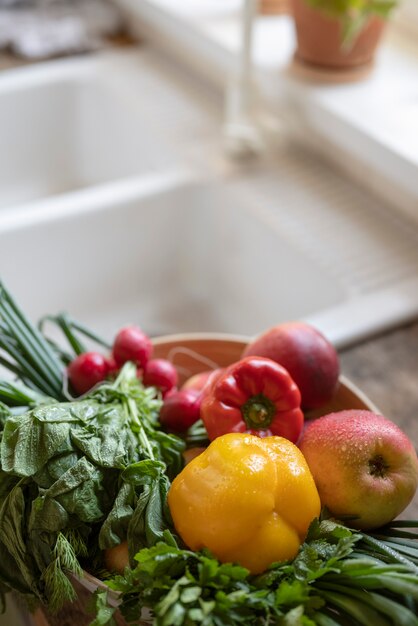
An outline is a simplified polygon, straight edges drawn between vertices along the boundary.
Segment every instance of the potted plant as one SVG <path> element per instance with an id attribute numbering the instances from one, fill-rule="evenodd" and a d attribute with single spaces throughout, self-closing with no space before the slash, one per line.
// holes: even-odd
<path id="1" fill-rule="evenodd" d="M 370 63 L 373 58 L 385 25 L 385 21 L 398 3 L 398 0 L 291 0 L 297 35 L 297 57 L 304 62 L 327 68 L 352 68 Z"/>
<path id="2" fill-rule="evenodd" d="M 289 0 L 259 0 L 259 12 L 264 15 L 274 15 L 286 13 L 290 12 L 290 5 Z"/>

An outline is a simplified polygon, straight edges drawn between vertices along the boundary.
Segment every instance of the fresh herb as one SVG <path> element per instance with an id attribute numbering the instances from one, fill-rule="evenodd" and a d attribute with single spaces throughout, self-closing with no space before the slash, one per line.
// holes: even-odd
<path id="1" fill-rule="evenodd" d="M 88 351 L 87 345 L 84 341 L 87 339 L 107 350 L 111 350 L 111 345 L 104 339 L 80 323 L 73 319 L 66 313 L 61 313 L 55 316 L 49 315 L 44 316 L 40 321 L 38 325 L 42 335 L 46 336 L 45 328 L 48 323 L 60 330 L 67 341 L 72 351 L 71 355 L 63 349 L 63 347 L 50 339 L 47 340 L 50 344 L 59 355 L 62 361 L 66 363 L 70 362 L 76 356 Z"/>
<path id="2" fill-rule="evenodd" d="M 80 575 L 84 556 L 116 545 L 127 538 L 131 556 L 145 546 L 151 546 L 160 541 L 175 541 L 170 532 L 171 522 L 166 501 L 170 475 L 177 473 L 182 466 L 181 453 L 185 445 L 181 439 L 158 431 L 158 417 L 161 400 L 154 388 L 144 388 L 137 378 L 135 365 L 127 363 L 115 382 L 103 384 L 89 395 L 77 401 L 36 406 L 22 415 L 10 414 L 4 418 L 0 449 L 1 466 L 0 483 L 0 582 L 26 595 L 34 595 L 54 609 L 60 606 L 64 600 L 73 598 L 72 587 L 65 574 L 70 572 Z M 37 400 L 28 396 L 27 401 Z"/>
<path id="3" fill-rule="evenodd" d="M 380 559 L 374 548 L 368 549 L 367 534 L 351 530 L 331 520 L 315 520 L 312 524 L 307 538 L 294 561 L 274 565 L 262 575 L 254 576 L 241 566 L 220 563 L 206 552 L 195 553 L 162 543 L 142 550 L 135 557 L 137 567 L 108 581 L 109 588 L 120 593 L 121 602 L 120 609 L 128 623 L 135 622 L 144 610 L 152 611 L 154 626 L 237 626 L 250 623 L 255 626 L 275 625 L 294 626 L 371 626 L 418 626 L 418 577 L 414 563 L 406 564 L 394 552 L 391 562 L 384 556 Z M 103 593 L 99 601 L 103 604 Z"/>
<path id="4" fill-rule="evenodd" d="M 0 348 L 4 350 L 7 356 L 0 356 L 0 364 L 12 372 L 24 383 L 28 386 L 47 396 L 60 400 L 65 400 L 65 395 L 63 391 L 63 378 L 64 366 L 55 352 L 39 331 L 31 324 L 2 284 L 0 282 Z"/>
<path id="5" fill-rule="evenodd" d="M 185 441 L 188 447 L 206 447 L 210 443 L 207 432 L 202 420 L 198 419 L 187 431 L 185 437 Z"/>
<path id="6" fill-rule="evenodd" d="M 54 400 L 38 392 L 23 384 L 9 381 L 0 380 L 0 400 L 10 407 L 32 407 L 41 404 L 48 403 L 52 403 Z"/>

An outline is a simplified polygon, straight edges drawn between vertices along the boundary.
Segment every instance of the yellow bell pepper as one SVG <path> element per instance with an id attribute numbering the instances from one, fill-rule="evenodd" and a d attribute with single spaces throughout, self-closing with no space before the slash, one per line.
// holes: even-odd
<path id="1" fill-rule="evenodd" d="M 298 448 L 286 439 L 277 436 L 262 438 L 247 434 L 227 434 L 214 440 L 204 452 L 190 462 L 174 480 L 168 495 L 168 503 L 176 530 L 188 547 L 195 551 L 206 548 L 222 562 L 236 562 L 247 568 L 254 574 L 263 572 L 272 562 L 288 560 L 295 557 L 311 522 L 320 512 L 320 501 L 315 484 L 304 457 Z"/>

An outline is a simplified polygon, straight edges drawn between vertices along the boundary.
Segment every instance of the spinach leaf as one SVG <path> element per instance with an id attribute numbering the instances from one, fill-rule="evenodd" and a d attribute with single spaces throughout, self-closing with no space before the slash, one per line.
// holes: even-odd
<path id="1" fill-rule="evenodd" d="M 78 559 L 88 555 L 90 566 L 102 549 L 116 545 L 127 538 L 131 557 L 140 547 L 151 546 L 163 540 L 176 544 L 170 530 L 172 526 L 166 500 L 170 483 L 168 476 L 178 471 L 182 464 L 183 442 L 173 435 L 167 435 L 158 431 L 158 413 L 161 402 L 155 389 L 143 387 L 137 378 L 134 364 L 126 364 L 116 382 L 105 384 L 79 401 L 38 405 L 24 414 L 14 415 L 7 410 L 2 412 L 4 427 L 0 447 L 0 583 L 27 595 L 32 594 L 56 609 L 64 599 L 73 597 L 72 587 L 66 577 L 66 572 L 82 572 Z"/>
<path id="2" fill-rule="evenodd" d="M 24 480 L 20 480 L 4 498 L 0 510 L 0 577 L 8 586 L 26 594 L 31 593 L 37 589 L 40 572 L 36 567 L 32 556 L 26 546 L 26 534 L 25 521 L 27 513 L 26 508 L 26 500 L 27 490 Z"/>
<path id="3" fill-rule="evenodd" d="M 129 524 L 133 516 L 136 498 L 135 489 L 131 484 L 124 482 L 121 487 L 115 499 L 113 506 L 101 527 L 98 540 L 101 549 L 105 549 L 114 547 L 126 539 L 128 530 Z"/>
<path id="4" fill-rule="evenodd" d="M 61 408 L 54 406 L 36 409 L 22 416 L 12 416 L 6 421 L 0 446 L 1 464 L 3 471 L 25 477 L 29 477 L 41 470 L 45 463 L 57 454 L 71 449 L 70 436 L 70 424 L 62 418 L 66 414 Z M 43 419 L 39 420 L 38 410 L 42 412 L 42 417 L 49 414 L 53 418 L 49 421 Z M 58 420 L 57 411 L 61 414 Z"/>
<path id="5" fill-rule="evenodd" d="M 126 454 L 126 445 L 127 435 L 126 430 L 119 427 L 105 425 L 101 427 L 97 426 L 89 428 L 74 428 L 71 434 L 71 438 L 74 445 L 94 463 L 98 466 L 123 469 L 126 465 L 128 461 Z"/>
<path id="6" fill-rule="evenodd" d="M 159 479 L 145 486 L 137 502 L 136 508 L 128 527 L 128 542 L 131 558 L 141 548 L 147 546 L 151 546 L 164 539 L 164 532 L 168 528 L 169 522 L 165 515 L 165 503 L 168 479 L 162 474 Z"/>
<path id="7" fill-rule="evenodd" d="M 38 503 L 38 510 L 42 515 L 42 510 L 44 503 L 54 499 L 59 503 L 69 516 L 74 515 L 82 522 L 93 523 L 99 521 L 104 515 L 104 509 L 108 498 L 103 486 L 103 474 L 100 469 L 91 464 L 84 456 L 77 463 L 64 473 L 49 489 L 42 493 L 34 504 Z"/>

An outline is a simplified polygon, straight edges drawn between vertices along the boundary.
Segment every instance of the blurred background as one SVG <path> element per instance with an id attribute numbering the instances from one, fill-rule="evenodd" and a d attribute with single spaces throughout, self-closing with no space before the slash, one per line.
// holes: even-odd
<path id="1" fill-rule="evenodd" d="M 97 49 L 103 45 L 105 38 L 119 33 L 122 28 L 121 14 L 115 6 L 106 0 L 0 0 L 0 48 L 8 50 L 16 56 L 28 59 L 37 59 Z"/>

